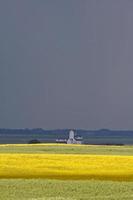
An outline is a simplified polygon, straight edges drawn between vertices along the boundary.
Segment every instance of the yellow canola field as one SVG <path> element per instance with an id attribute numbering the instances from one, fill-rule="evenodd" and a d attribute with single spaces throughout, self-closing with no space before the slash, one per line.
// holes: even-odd
<path id="1" fill-rule="evenodd" d="M 39 178 L 62 179 L 69 179 L 74 180 L 78 179 L 82 180 L 93 179 L 106 180 L 133 181 L 133 156 L 114 156 L 94 155 L 90 155 L 58 154 L 19 154 L 0 154 L 0 178 Z"/>

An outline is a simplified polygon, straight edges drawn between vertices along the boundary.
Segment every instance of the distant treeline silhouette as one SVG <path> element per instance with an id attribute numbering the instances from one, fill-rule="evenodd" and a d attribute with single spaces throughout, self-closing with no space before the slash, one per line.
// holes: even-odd
<path id="1" fill-rule="evenodd" d="M 68 139 L 68 137 L 70 129 L 62 129 L 50 130 L 46 130 L 41 128 L 31 129 L 25 128 L 27 129 L 6 129 L 2 128 L 4 129 L 0 129 L 0 142 L 1 144 L 10 143 L 28 143 L 32 141 L 36 140 L 40 142 L 44 142 L 49 143 L 47 142 L 53 143 L 58 142 L 56 141 L 60 139 L 64 140 Z M 83 138 L 82 144 L 94 144 L 119 145 L 123 145 L 127 144 L 132 145 L 133 143 L 133 131 L 131 130 L 110 130 L 106 129 L 96 130 L 91 130 L 75 129 L 74 132 L 75 132 L 75 136 L 79 136 Z"/>

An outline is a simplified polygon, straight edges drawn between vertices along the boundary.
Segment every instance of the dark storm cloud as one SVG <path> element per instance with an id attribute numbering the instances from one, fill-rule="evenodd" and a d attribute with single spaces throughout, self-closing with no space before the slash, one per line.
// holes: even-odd
<path id="1" fill-rule="evenodd" d="M 129 0 L 67 0 L 44 0 L 46 1 L 38 0 L 1 0 L 0 3 L 0 102 L 0 127 L 11 127 L 9 128 L 26 127 L 63 128 L 84 128 L 95 129 L 99 128 L 128 129 L 133 129 L 133 88 L 132 90 L 133 81 L 132 77 L 133 71 L 133 41 L 132 37 L 133 33 L 133 28 L 132 24 L 133 18 L 133 2 Z"/>

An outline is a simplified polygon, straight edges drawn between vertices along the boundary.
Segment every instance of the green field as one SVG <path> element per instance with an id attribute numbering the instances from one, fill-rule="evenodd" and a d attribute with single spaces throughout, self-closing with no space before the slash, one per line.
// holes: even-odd
<path id="1" fill-rule="evenodd" d="M 30 144 L 26 145 L 22 144 L 24 145 L 0 145 L 0 153 L 42 153 L 42 154 L 46 153 L 55 154 L 55 153 L 60 154 L 84 154 L 103 155 L 129 155 L 133 156 L 133 146 L 112 146 L 94 145 L 68 145 L 50 144 L 51 145 L 45 144 L 36 144 L 32 145 Z"/>
<path id="2" fill-rule="evenodd" d="M 82 181 L 84 180 L 72 181 L 69 180 L 65 181 L 61 180 L 27 179 L 0 179 L 0 200 L 90 200 L 132 200 L 133 198 L 133 182 L 102 181 L 90 180 Z M 4 146 L 0 145 L 0 153 L 48 153 L 52 154 L 55 153 L 78 154 L 115 155 L 128 155 L 133 156 L 133 147 L 131 146 L 89 146 L 73 145 L 75 146 L 69 145 L 17 145 L 19 146 L 13 145 L 8 145 Z"/>
<path id="3" fill-rule="evenodd" d="M 40 180 L 36 179 L 30 180 L 26 180 L 20 179 L 16 180 L 10 179 L 12 180 L 1 180 L 0 183 L 0 199 L 3 200 L 57 200 L 102 200 L 106 199 L 113 200 L 132 200 L 133 198 L 133 183 L 129 182 L 122 182 L 100 181 L 68 181 L 46 180 Z"/>

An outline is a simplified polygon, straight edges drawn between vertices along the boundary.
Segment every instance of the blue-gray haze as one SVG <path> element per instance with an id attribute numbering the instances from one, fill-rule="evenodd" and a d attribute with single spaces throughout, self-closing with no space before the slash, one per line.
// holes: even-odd
<path id="1" fill-rule="evenodd" d="M 31 128 L 40 127 L 48 129 L 61 128 L 74 128 L 97 129 L 101 128 L 122 129 L 133 129 L 133 0 L 0 0 L 0 128 L 23 128 L 27 127 Z"/>

